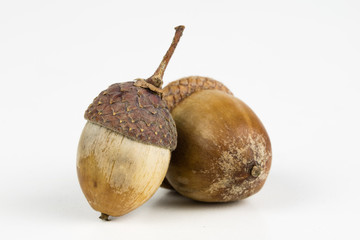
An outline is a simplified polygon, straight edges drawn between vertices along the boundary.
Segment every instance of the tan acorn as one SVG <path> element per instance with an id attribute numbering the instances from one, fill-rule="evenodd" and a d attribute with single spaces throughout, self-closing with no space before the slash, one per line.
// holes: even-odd
<path id="1" fill-rule="evenodd" d="M 109 216 L 122 216 L 143 204 L 156 192 L 164 178 L 169 164 L 171 151 L 175 149 L 177 142 L 177 136 L 175 124 L 162 98 L 162 80 L 164 72 L 182 34 L 185 26 L 178 26 L 172 43 L 158 68 L 150 78 L 114 84 L 99 94 L 85 112 L 86 123 L 79 141 L 77 159 L 77 172 L 80 185 L 85 196 L 92 208 L 102 213 L 100 218 L 107 221 Z"/>
<path id="2" fill-rule="evenodd" d="M 164 89 L 163 97 L 167 104 L 175 121 L 178 134 L 178 144 L 176 149 L 172 154 L 170 165 L 163 186 L 167 188 L 172 187 L 181 194 L 192 199 L 205 202 L 228 202 L 246 198 L 258 192 L 264 184 L 270 169 L 272 156 L 270 139 L 262 123 L 252 110 L 243 102 L 234 96 L 221 82 L 205 77 L 187 77 L 170 83 Z"/>

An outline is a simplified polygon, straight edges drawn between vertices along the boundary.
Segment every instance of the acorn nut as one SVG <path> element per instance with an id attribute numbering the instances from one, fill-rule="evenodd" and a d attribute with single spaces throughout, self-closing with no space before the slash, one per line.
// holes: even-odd
<path id="1" fill-rule="evenodd" d="M 192 199 L 205 202 L 228 202 L 246 198 L 258 192 L 264 184 L 270 169 L 272 156 L 270 139 L 262 123 L 252 110 L 243 102 L 234 96 L 221 82 L 205 77 L 187 77 L 170 83 L 164 89 L 163 97 L 167 104 L 175 121 L 178 134 L 178 145 L 172 155 L 164 186 L 169 188 L 169 184 L 179 193 Z"/>
<path id="2" fill-rule="evenodd" d="M 161 97 L 162 93 L 162 80 L 164 72 L 182 34 L 185 26 L 178 26 L 172 43 L 158 68 L 150 78 L 127 82 L 113 84 L 97 96 L 85 112 L 85 119 L 88 120 L 81 135 L 78 147 L 77 160 L 77 172 L 80 185 L 85 196 L 92 208 L 101 213 L 100 219 L 107 220 L 109 216 L 122 216 L 143 204 L 156 192 L 164 178 L 169 164 L 171 151 L 175 149 L 177 142 L 177 134 L 175 124 L 170 113 Z"/>

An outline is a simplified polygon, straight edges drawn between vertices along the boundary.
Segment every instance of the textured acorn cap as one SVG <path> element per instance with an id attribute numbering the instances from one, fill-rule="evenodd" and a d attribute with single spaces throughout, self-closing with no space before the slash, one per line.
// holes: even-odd
<path id="1" fill-rule="evenodd" d="M 153 145 L 172 150 L 176 149 L 177 141 L 177 133 L 174 120 L 161 97 L 163 92 L 161 88 L 163 81 L 162 79 L 168 63 L 181 37 L 185 27 L 181 25 L 174 28 L 176 29 L 172 43 L 163 58 L 160 64 L 152 76 L 147 79 L 137 79 L 136 82 L 128 82 L 113 84 L 106 90 L 102 92 L 94 100 L 85 113 L 85 118 L 91 122 L 99 125 L 119 133 L 128 138 L 143 143 Z"/>
<path id="2" fill-rule="evenodd" d="M 147 88 L 134 86 L 134 82 L 115 83 L 99 94 L 85 112 L 85 118 L 89 121 L 114 131 L 126 137 L 135 141 L 174 150 L 177 144 L 177 134 L 175 124 L 165 103 L 158 94 Z"/>
<path id="3" fill-rule="evenodd" d="M 195 76 L 191 76 L 189 77 L 185 77 L 170 83 L 163 89 L 163 99 L 165 100 L 168 107 L 170 111 L 175 107 L 183 100 L 192 94 L 199 91 L 206 90 L 219 90 L 227 93 L 233 95 L 231 91 L 224 85 L 220 82 L 213 79 L 207 77 Z"/>

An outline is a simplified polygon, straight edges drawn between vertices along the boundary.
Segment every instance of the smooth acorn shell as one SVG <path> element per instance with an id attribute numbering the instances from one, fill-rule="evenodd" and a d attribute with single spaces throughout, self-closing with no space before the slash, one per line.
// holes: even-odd
<path id="1" fill-rule="evenodd" d="M 226 91 L 213 87 L 212 90 L 198 88 L 194 91 L 190 91 L 185 88 L 181 91 L 175 89 L 185 85 L 184 79 L 168 84 L 164 89 L 164 94 L 171 107 L 171 112 L 176 124 L 178 135 L 178 144 L 176 150 L 172 153 L 170 165 L 166 177 L 172 187 L 181 194 L 195 200 L 207 202 L 226 202 L 238 200 L 251 196 L 260 190 L 264 184 L 270 169 L 272 156 L 270 139 L 262 123 L 252 110 L 243 102 L 235 97 L 226 89 Z M 186 79 L 186 83 L 200 78 L 204 82 L 210 82 L 215 81 L 214 86 L 220 82 L 211 79 L 199 77 L 191 77 Z M 183 91 L 182 99 L 175 104 L 173 100 L 180 97 L 172 96 L 178 94 Z"/>
<path id="2" fill-rule="evenodd" d="M 156 146 L 142 143 L 129 139 L 118 133 L 96 124 L 87 121 L 81 136 L 78 147 L 77 162 L 77 172 L 81 188 L 91 207 L 97 211 L 112 216 L 120 216 L 125 214 L 140 206 L 144 203 L 156 192 L 164 178 L 170 161 L 170 150 Z"/>

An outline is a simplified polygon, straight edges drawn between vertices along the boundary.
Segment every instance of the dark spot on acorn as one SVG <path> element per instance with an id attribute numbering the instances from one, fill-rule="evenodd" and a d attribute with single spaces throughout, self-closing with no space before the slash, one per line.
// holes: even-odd
<path id="1" fill-rule="evenodd" d="M 109 217 L 110 216 L 104 213 L 101 213 L 101 216 L 99 218 L 105 221 L 110 221 Z"/>
<path id="2" fill-rule="evenodd" d="M 261 168 L 260 167 L 255 165 L 255 166 L 252 167 L 251 171 L 251 175 L 256 178 L 257 177 L 261 174 Z"/>

